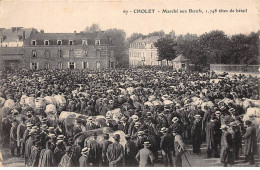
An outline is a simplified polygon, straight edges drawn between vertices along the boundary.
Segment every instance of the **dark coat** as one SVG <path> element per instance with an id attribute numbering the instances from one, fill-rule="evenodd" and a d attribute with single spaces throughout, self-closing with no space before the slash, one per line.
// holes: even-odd
<path id="1" fill-rule="evenodd" d="M 82 155 L 79 160 L 79 166 L 82 167 L 90 167 L 89 158 L 86 156 Z"/>
<path id="2" fill-rule="evenodd" d="M 246 129 L 246 133 L 244 134 L 243 139 L 245 139 L 245 147 L 246 145 L 245 151 L 245 155 L 247 155 L 254 154 L 257 149 L 257 144 L 256 131 L 255 127 L 251 127 L 253 126 L 250 127 Z"/>
<path id="3" fill-rule="evenodd" d="M 234 162 L 234 156 L 233 152 L 234 150 L 232 144 L 233 144 L 232 137 L 231 133 L 227 131 L 223 132 L 221 139 L 221 149 L 220 153 L 221 161 L 222 163 L 226 163 L 233 164 Z"/>

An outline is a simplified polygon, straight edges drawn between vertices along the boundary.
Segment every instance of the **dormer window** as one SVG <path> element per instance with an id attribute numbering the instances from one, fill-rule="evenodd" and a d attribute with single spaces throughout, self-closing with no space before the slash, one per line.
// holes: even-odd
<path id="1" fill-rule="evenodd" d="M 31 44 L 35 46 L 36 44 L 36 40 L 32 40 Z"/>
<path id="2" fill-rule="evenodd" d="M 88 45 L 88 44 L 87 40 L 82 40 L 82 45 Z"/>
<path id="3" fill-rule="evenodd" d="M 100 39 L 96 39 L 95 41 L 95 45 L 100 45 Z"/>
<path id="4" fill-rule="evenodd" d="M 57 43 L 57 45 L 62 45 L 62 41 L 60 40 L 58 40 Z"/>
<path id="5" fill-rule="evenodd" d="M 73 40 L 69 40 L 69 45 L 73 45 L 73 43 L 74 45 Z"/>
<path id="6" fill-rule="evenodd" d="M 49 40 L 45 40 L 44 43 L 44 45 L 48 46 L 49 44 Z"/>

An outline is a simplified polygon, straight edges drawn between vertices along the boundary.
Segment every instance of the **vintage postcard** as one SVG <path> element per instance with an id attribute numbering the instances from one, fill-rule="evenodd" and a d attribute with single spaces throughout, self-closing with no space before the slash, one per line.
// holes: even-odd
<path id="1" fill-rule="evenodd" d="M 258 167 L 260 163 L 260 45 L 260 0 L 255 0 L 0 0 L 0 7 L 0 167 L 7 167 Z"/>

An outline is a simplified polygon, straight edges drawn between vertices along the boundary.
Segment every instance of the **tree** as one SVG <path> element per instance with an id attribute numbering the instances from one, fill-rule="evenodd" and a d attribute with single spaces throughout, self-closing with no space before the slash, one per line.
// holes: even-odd
<path id="1" fill-rule="evenodd" d="M 105 35 L 111 38 L 113 46 L 115 46 L 114 49 L 114 54 L 115 58 L 119 63 L 120 65 L 124 65 L 126 61 L 125 60 L 125 51 L 126 47 L 125 44 L 126 34 L 124 30 L 113 28 L 114 29 L 109 29 L 105 31 Z"/>
<path id="2" fill-rule="evenodd" d="M 140 33 L 132 33 L 134 34 L 130 34 L 132 35 L 126 39 L 126 44 L 128 47 L 130 43 L 135 40 L 141 37 L 144 37 L 144 35 Z"/>
<path id="3" fill-rule="evenodd" d="M 86 33 L 93 33 L 99 31 L 101 31 L 101 29 L 99 25 L 100 24 L 94 24 L 96 23 L 93 24 L 89 27 L 87 26 L 84 31 Z"/>
<path id="4" fill-rule="evenodd" d="M 232 64 L 250 64 L 254 65 L 255 64 L 259 64 L 258 55 L 259 57 L 259 48 L 258 50 L 259 44 L 259 34 L 255 33 L 251 33 L 249 36 L 241 34 L 231 36 L 231 45 L 232 43 L 230 50 L 230 61 L 228 61 Z"/>
<path id="5" fill-rule="evenodd" d="M 177 42 L 170 38 L 163 37 L 159 39 L 158 40 L 158 41 L 154 43 L 155 47 L 157 47 L 157 51 L 159 59 L 157 60 L 161 61 L 165 59 L 167 61 L 167 65 L 169 60 L 170 61 L 174 59 L 175 57 L 176 59 L 177 51 Z"/>
<path id="6" fill-rule="evenodd" d="M 165 36 L 165 32 L 162 30 L 158 31 L 155 31 L 151 33 L 148 34 L 147 37 L 156 36 Z"/>

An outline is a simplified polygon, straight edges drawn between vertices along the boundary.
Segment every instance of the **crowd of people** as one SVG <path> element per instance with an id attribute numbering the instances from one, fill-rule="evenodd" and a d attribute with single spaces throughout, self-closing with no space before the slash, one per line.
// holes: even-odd
<path id="1" fill-rule="evenodd" d="M 250 76 L 240 75 L 211 80 L 218 75 L 209 72 L 201 73 L 197 72 L 165 70 L 153 68 L 149 69 L 84 70 L 20 70 L 8 72 L 2 72 L 0 84 L 0 97 L 6 101 L 13 100 L 15 106 L 9 107 L 1 103 L 1 146 L 10 148 L 12 156 L 25 158 L 25 166 L 36 167 L 51 167 L 59 166 L 63 167 L 114 166 L 153 166 L 158 161 L 162 161 L 164 166 L 182 166 L 183 155 L 187 153 L 185 146 L 190 143 L 193 147 L 193 154 L 201 155 L 201 145 L 204 141 L 207 145 L 207 157 L 219 158 L 224 166 L 233 165 L 241 154 L 242 143 L 245 143 L 244 151 L 245 161 L 254 164 L 254 158 L 257 153 L 257 140 L 259 140 L 259 127 L 252 116 L 247 120 L 242 119 L 248 107 L 257 107 L 253 105 L 243 107 L 242 100 L 249 99 L 259 102 L 258 79 Z M 58 118 L 54 123 L 50 121 L 44 108 L 35 108 L 21 104 L 22 96 L 34 97 L 35 99 L 57 95 L 63 96 L 66 100 L 64 105 L 58 106 L 54 115 Z M 79 114 L 83 117 L 76 118 L 73 126 L 69 129 L 65 128 L 65 122 L 58 119 L 60 114 L 65 111 Z M 85 131 L 93 132 L 91 140 L 87 138 L 83 141 L 77 140 L 77 136 Z M 125 135 L 106 133 L 97 133 L 97 129 L 106 128 L 111 128 L 113 132 L 122 131 Z M 107 115 L 108 112 L 120 108 L 121 115 L 118 120 L 113 120 L 113 116 Z M 98 124 L 94 120 L 97 115 L 103 115 L 105 119 L 105 124 Z M 127 141 L 124 145 L 119 142 L 123 139 Z M 226 99 L 231 102 L 220 102 Z M 211 103 L 205 106 L 201 103 Z M 111 135 L 114 140 L 110 140 Z"/>

